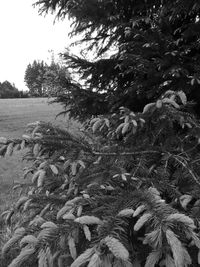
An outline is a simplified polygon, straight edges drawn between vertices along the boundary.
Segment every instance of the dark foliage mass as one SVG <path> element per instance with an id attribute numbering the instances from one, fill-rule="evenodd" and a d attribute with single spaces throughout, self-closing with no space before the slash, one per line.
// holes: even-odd
<path id="1" fill-rule="evenodd" d="M 45 64 L 43 61 L 41 62 L 35 60 L 32 64 L 28 64 L 28 65 L 25 71 L 25 75 L 24 80 L 26 84 L 29 89 L 29 92 L 31 96 L 36 96 L 40 97 L 44 95 L 43 89 L 43 85 L 45 69 Z"/>
<path id="2" fill-rule="evenodd" d="M 72 69 L 78 70 L 86 82 L 84 88 L 86 87 L 89 93 L 83 93 L 79 107 L 79 116 L 84 116 L 95 112 L 95 110 L 89 111 L 91 100 L 94 105 L 99 107 L 99 98 L 107 105 L 102 105 L 101 114 L 106 113 L 110 110 L 115 110 L 121 106 L 124 106 L 134 111 L 141 111 L 145 104 L 154 100 L 162 95 L 168 89 L 176 91 L 183 90 L 187 95 L 189 99 L 198 103 L 195 108 L 196 112 L 200 115 L 200 98 L 199 87 L 200 83 L 199 70 L 199 49 L 200 41 L 199 1 L 178 0 L 174 1 L 154 1 L 150 0 L 142 1 L 135 1 L 131 0 L 123 1 L 107 1 L 88 0 L 74 1 L 61 1 L 59 0 L 49 1 L 42 0 L 37 2 L 42 12 L 55 12 L 58 18 L 63 18 L 67 16 L 73 19 L 73 23 L 74 29 L 71 35 L 78 35 L 83 33 L 83 40 L 88 44 L 88 48 L 94 48 L 98 50 L 97 56 L 96 60 L 90 61 L 67 54 L 63 55 Z M 114 52 L 109 56 L 111 47 Z M 77 88 L 71 94 L 77 94 Z M 68 102 L 65 96 L 62 102 Z M 90 91 L 96 91 L 99 94 L 94 94 Z M 74 107 L 75 114 L 77 114 L 78 110 Z M 101 92 L 107 92 L 103 96 Z M 84 89 L 80 86 L 79 91 Z"/>
<path id="3" fill-rule="evenodd" d="M 0 98 L 18 98 L 27 97 L 27 93 L 22 91 L 20 91 L 16 88 L 14 84 L 12 84 L 8 81 L 3 81 L 5 82 L 0 83 Z"/>
<path id="4" fill-rule="evenodd" d="M 14 190 L 20 190 L 22 195 L 14 205 L 2 214 L 8 228 L 12 233 L 2 249 L 2 259 L 10 267 L 36 266 L 47 267 L 187 267 L 200 265 L 200 131 L 199 111 L 200 101 L 198 96 L 200 83 L 199 72 L 199 1 L 178 0 L 174 1 L 126 0 L 41 0 L 36 3 L 42 12 L 55 12 L 60 19 L 68 16 L 73 19 L 74 28 L 72 35 L 82 34 L 85 43 L 96 52 L 96 58 L 90 62 L 84 58 L 65 54 L 67 67 L 79 72 L 83 79 L 82 83 L 74 82 L 70 77 L 62 79 L 48 79 L 48 85 L 59 89 L 56 101 L 60 102 L 71 116 L 83 121 L 81 133 L 72 133 L 44 122 L 36 122 L 28 125 L 26 134 L 20 139 L 1 138 L 0 155 L 9 156 L 16 150 L 27 148 L 25 158 L 33 163 L 25 169 L 23 178 L 29 182 L 17 181 Z"/>
<path id="5" fill-rule="evenodd" d="M 61 66 L 60 64 L 56 63 L 52 60 L 51 64 L 49 65 L 43 61 L 38 61 L 34 60 L 33 63 L 28 64 L 28 65 L 25 71 L 24 81 L 29 89 L 29 94 L 34 97 L 35 97 L 57 96 L 63 92 L 63 88 L 67 87 L 69 83 L 69 74 L 65 66 Z"/>

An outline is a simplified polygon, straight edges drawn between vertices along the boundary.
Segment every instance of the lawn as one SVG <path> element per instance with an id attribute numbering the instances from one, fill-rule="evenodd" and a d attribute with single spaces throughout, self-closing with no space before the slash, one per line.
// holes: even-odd
<path id="1" fill-rule="evenodd" d="M 23 133 L 28 123 L 36 121 L 44 121 L 52 123 L 72 130 L 78 126 L 74 121 L 70 121 L 67 117 L 62 117 L 54 118 L 61 110 L 62 112 L 62 107 L 58 104 L 48 104 L 48 99 L 42 98 L 31 98 L 29 99 L 0 99 L 0 136 L 15 138 L 20 137 Z M 14 200 L 16 196 L 12 191 L 12 186 L 15 180 L 19 180 L 21 177 L 23 172 L 23 168 L 26 164 L 26 162 L 22 162 L 21 159 L 22 153 L 20 152 L 10 157 L 4 158 L 0 158 L 0 211 L 4 209 L 11 204 Z"/>
<path id="2" fill-rule="evenodd" d="M 62 107 L 58 104 L 54 104 L 48 105 L 48 99 L 42 98 L 29 98 L 27 99 L 0 99 L 0 136 L 20 137 L 23 133 L 28 123 L 40 120 L 54 123 L 58 124 L 66 120 L 62 118 L 55 119 L 56 114 L 62 111 Z"/>

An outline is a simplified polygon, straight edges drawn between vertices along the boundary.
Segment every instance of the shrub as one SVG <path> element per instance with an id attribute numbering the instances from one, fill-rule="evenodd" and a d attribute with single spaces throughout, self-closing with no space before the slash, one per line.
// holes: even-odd
<path id="1" fill-rule="evenodd" d="M 116 113 L 106 116 L 100 116 L 93 118 L 85 123 L 82 134 L 75 136 L 66 131 L 42 122 L 33 123 L 28 126 L 27 131 L 22 140 L 13 140 L 1 139 L 1 155 L 11 155 L 15 149 L 28 148 L 26 159 L 33 162 L 32 166 L 24 171 L 24 179 L 30 176 L 31 182 L 23 186 L 24 194 L 10 210 L 4 212 L 3 216 L 7 224 L 11 226 L 14 232 L 11 239 L 4 245 L 2 250 L 5 258 L 11 248 L 18 253 L 17 257 L 10 263 L 9 267 L 28 265 L 27 261 L 38 261 L 38 266 L 141 266 L 199 266 L 199 251 L 200 247 L 199 230 L 200 205 L 199 192 L 200 183 L 199 176 L 199 121 L 188 110 L 188 105 L 185 93 L 169 91 L 156 101 L 145 106 L 142 113 L 134 113 L 128 109 L 123 107 Z M 19 183 L 14 189 L 22 188 Z"/>

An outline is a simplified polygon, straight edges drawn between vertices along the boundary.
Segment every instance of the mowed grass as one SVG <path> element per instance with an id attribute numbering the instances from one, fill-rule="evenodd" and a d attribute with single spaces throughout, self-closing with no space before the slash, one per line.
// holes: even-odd
<path id="1" fill-rule="evenodd" d="M 7 136 L 15 138 L 20 137 L 23 133 L 28 123 L 40 120 L 54 123 L 58 124 L 62 124 L 67 119 L 59 118 L 55 119 L 57 114 L 62 111 L 61 105 L 57 104 L 48 104 L 48 98 L 29 98 L 27 99 L 0 99 L 0 136 Z"/>
<path id="2" fill-rule="evenodd" d="M 57 104 L 48 104 L 48 98 L 30 98 L 28 99 L 0 99 L 0 136 L 8 137 L 13 138 L 20 138 L 24 132 L 27 124 L 36 121 L 43 121 L 50 122 L 54 124 L 68 129 L 73 131 L 78 128 L 78 124 L 70 120 L 66 117 L 61 117 L 55 118 L 58 113 L 62 111 L 61 105 Z M 13 185 L 15 181 L 21 178 L 23 173 L 23 169 L 27 164 L 26 162 L 22 162 L 22 152 L 17 152 L 13 156 L 5 158 L 0 158 L 0 211 L 4 210 L 8 207 L 14 202 L 17 196 L 12 190 Z"/>

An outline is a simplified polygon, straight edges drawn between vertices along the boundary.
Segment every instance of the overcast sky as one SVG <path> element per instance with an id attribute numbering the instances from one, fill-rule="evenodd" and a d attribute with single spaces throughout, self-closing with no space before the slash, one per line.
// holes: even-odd
<path id="1" fill-rule="evenodd" d="M 7 80 L 12 83 L 14 83 L 19 90 L 25 90 L 26 88 L 24 82 L 24 73 L 27 65 L 35 60 L 47 60 L 50 56 L 49 50 L 54 50 L 55 54 L 64 51 L 65 47 L 68 47 L 70 42 L 68 35 L 70 27 L 70 23 L 66 20 L 53 23 L 55 15 L 47 15 L 46 17 L 38 15 L 38 10 L 31 5 L 37 0 L 5 0 L 1 1 L 0 12 L 0 82 Z"/>

